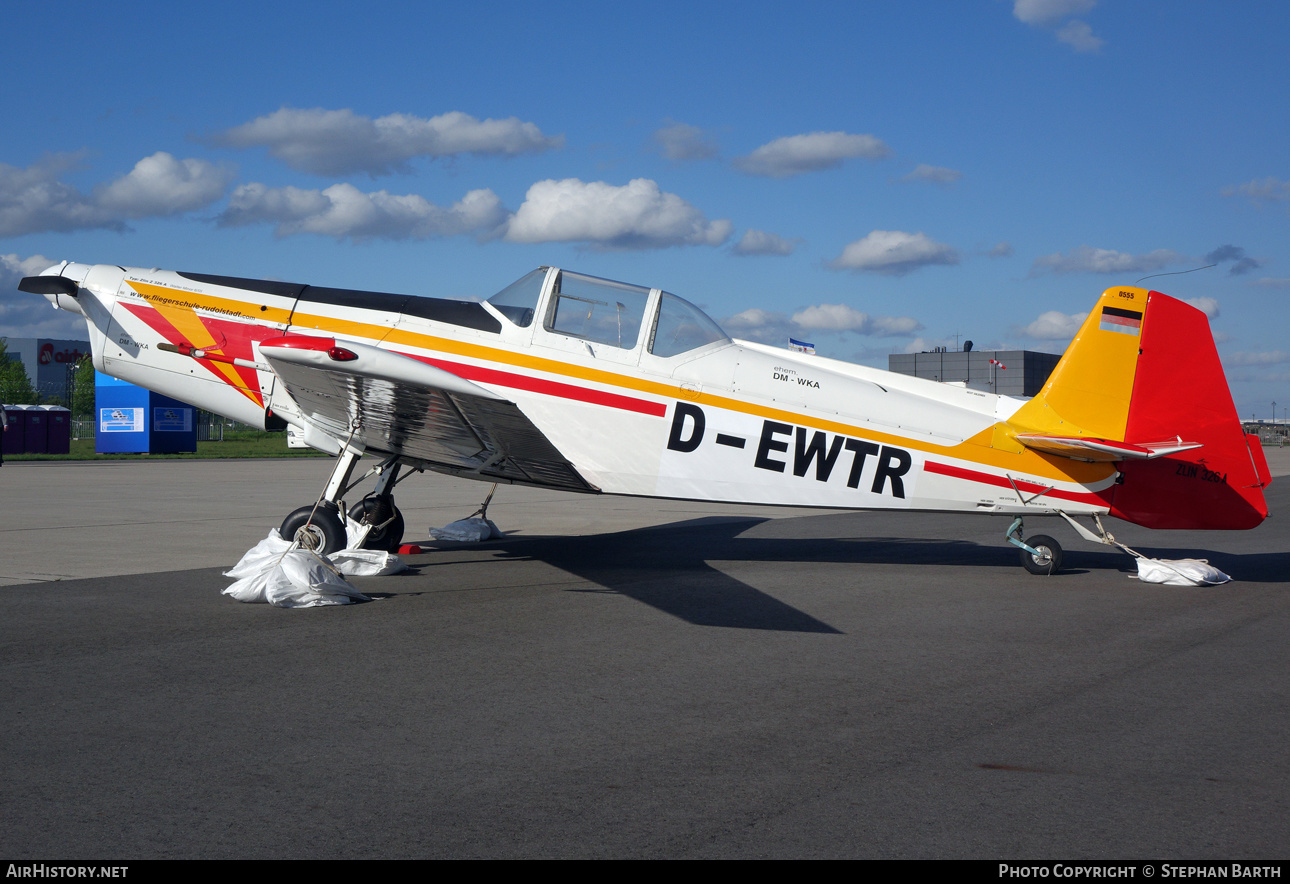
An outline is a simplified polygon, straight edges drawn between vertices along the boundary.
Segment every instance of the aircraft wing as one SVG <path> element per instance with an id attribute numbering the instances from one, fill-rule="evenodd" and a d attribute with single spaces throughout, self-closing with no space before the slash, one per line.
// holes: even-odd
<path id="1" fill-rule="evenodd" d="M 1127 460 L 1153 459 L 1200 447 L 1201 443 L 1185 442 L 1180 438 L 1163 442 L 1147 443 L 1136 443 L 1078 436 L 1061 436 L 1041 434 L 1018 434 L 1016 439 L 1026 447 L 1047 453 L 1074 459 L 1097 462 L 1111 462 Z"/>
<path id="2" fill-rule="evenodd" d="M 360 343 L 302 335 L 289 335 L 262 341 L 258 348 L 310 423 L 343 442 L 356 424 L 355 445 L 482 477 L 580 491 L 596 491 L 515 404 L 482 387 L 418 359 Z"/>

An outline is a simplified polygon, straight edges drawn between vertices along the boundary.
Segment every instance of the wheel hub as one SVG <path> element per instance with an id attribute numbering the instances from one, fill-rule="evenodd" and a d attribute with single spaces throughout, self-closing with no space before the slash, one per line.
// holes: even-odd
<path id="1" fill-rule="evenodd" d="M 315 552 L 323 548 L 326 543 L 326 539 L 320 528 L 311 523 L 305 525 L 298 529 L 293 539 L 305 550 Z"/>

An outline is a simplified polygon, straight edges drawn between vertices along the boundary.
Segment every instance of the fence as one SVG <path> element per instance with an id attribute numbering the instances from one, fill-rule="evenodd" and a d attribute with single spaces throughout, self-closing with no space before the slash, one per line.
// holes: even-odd
<path id="1" fill-rule="evenodd" d="M 230 431 L 245 426 L 209 412 L 197 410 L 195 414 L 196 439 L 200 442 L 224 442 L 226 429 Z M 91 418 L 72 420 L 72 440 L 95 439 L 96 420 Z"/>

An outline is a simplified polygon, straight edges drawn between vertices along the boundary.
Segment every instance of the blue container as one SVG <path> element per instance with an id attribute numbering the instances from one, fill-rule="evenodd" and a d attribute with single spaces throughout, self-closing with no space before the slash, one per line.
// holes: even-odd
<path id="1" fill-rule="evenodd" d="M 97 408 L 96 453 L 167 453 L 196 451 L 196 410 L 193 406 L 96 372 L 96 404 Z"/>

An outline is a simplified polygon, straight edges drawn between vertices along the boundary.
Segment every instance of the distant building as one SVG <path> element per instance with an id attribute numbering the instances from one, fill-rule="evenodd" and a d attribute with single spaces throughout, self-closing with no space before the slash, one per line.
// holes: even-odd
<path id="1" fill-rule="evenodd" d="M 89 341 L 83 340 L 7 337 L 6 342 L 8 360 L 22 362 L 34 390 L 43 397 L 63 399 L 68 395 L 70 367 L 91 351 Z"/>
<path id="2" fill-rule="evenodd" d="M 946 383 L 965 384 L 968 388 L 1021 398 L 1031 398 L 1038 393 L 1060 359 L 1060 355 L 1020 350 L 990 351 L 937 351 L 909 354 L 889 354 L 889 371 Z"/>

